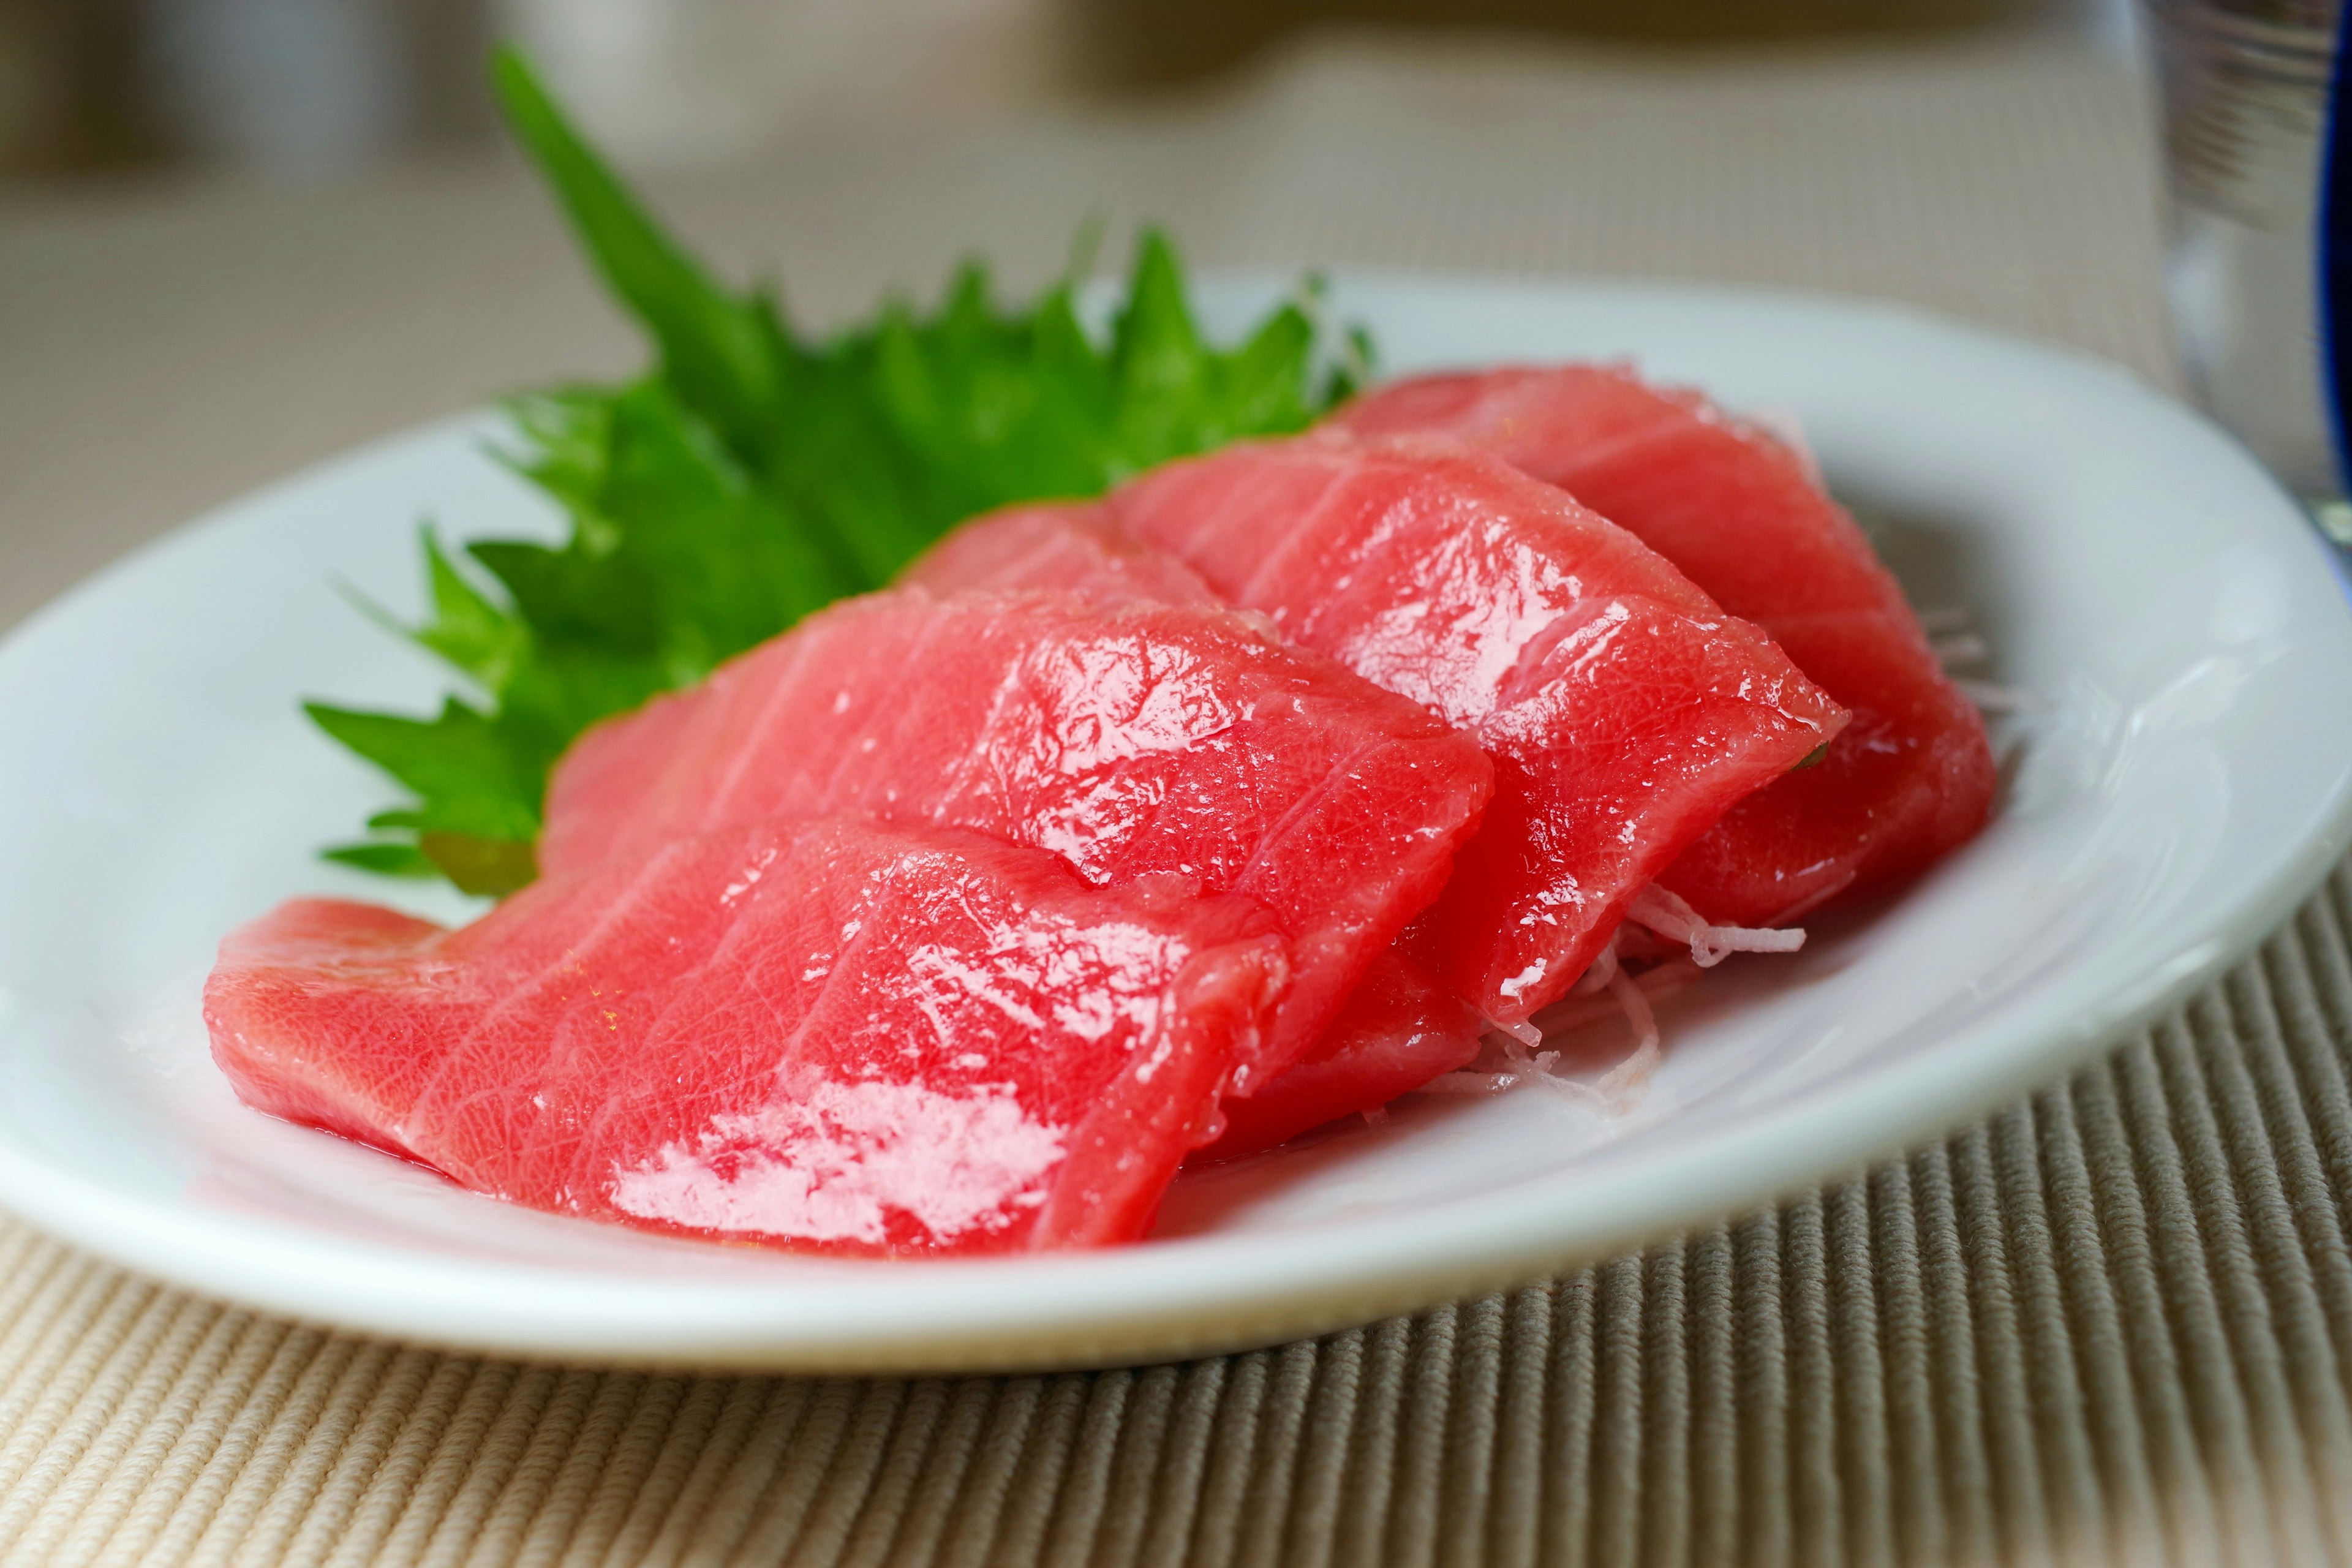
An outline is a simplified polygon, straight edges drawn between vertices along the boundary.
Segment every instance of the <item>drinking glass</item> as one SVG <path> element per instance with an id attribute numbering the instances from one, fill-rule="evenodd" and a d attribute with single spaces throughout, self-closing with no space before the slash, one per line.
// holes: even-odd
<path id="1" fill-rule="evenodd" d="M 2352 387 L 2352 149 L 2331 160 L 2330 148 L 2347 117 L 2336 112 L 2335 62 L 2341 28 L 2338 0 L 2147 0 L 2163 104 L 2171 231 L 2167 283 L 2179 347 L 2193 394 L 2290 487 L 2311 501 L 2322 525 L 2338 543 L 2352 544 L 2352 508 L 2345 507 L 2343 401 Z M 2347 184 L 2341 200 L 2330 201 L 2331 174 Z"/>

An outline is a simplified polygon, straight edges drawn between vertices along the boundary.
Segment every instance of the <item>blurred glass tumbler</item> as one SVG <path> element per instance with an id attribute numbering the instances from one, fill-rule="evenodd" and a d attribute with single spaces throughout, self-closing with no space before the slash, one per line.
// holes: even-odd
<path id="1" fill-rule="evenodd" d="M 2314 502 L 2322 524 L 2339 543 L 2352 544 L 2352 510 L 2345 509 L 2347 448 L 2341 426 L 2352 391 L 2352 102 L 2338 107 L 2335 64 L 2341 30 L 2338 0 L 2148 0 L 2163 97 L 2172 235 L 2168 283 L 2179 342 L 2194 394 L 2290 487 Z"/>

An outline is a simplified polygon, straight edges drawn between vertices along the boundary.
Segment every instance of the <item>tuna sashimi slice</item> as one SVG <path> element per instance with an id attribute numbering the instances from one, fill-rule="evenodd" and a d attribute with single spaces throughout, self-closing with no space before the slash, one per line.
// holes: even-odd
<path id="1" fill-rule="evenodd" d="M 1185 1151 L 1202 1137 L 1233 1061 L 1265 1021 L 1286 973 L 1283 943 L 1246 900 L 1202 898 L 1172 876 L 1090 889 L 1054 856 L 955 831 L 896 829 L 838 818 L 762 821 L 541 879 L 469 927 L 452 931 L 364 904 L 299 900 L 229 935 L 205 996 L 215 1058 L 249 1105 L 409 1156 L 479 1192 L 543 1209 L 653 1228 L 850 1254 L 976 1254 L 1095 1245 L 1141 1235 Z"/>
<path id="2" fill-rule="evenodd" d="M 1485 1033 L 1480 1016 L 1398 945 L 1377 960 L 1321 1039 L 1299 1060 L 1250 1097 L 1223 1101 L 1223 1131 L 1192 1157 L 1194 1163 L 1228 1159 L 1271 1148 L 1305 1131 L 1351 1114 L 1376 1110 L 1477 1058 Z"/>
<path id="3" fill-rule="evenodd" d="M 1120 529 L 1098 502 L 1070 501 L 1017 505 L 984 514 L 959 526 L 901 573 L 897 582 L 946 595 L 967 590 L 1056 590 L 1077 593 L 1102 603 L 1222 604 L 1197 574 L 1171 554 L 1136 540 Z"/>
<path id="4" fill-rule="evenodd" d="M 766 816 L 847 814 L 958 827 L 1055 852 L 1097 886 L 1168 872 L 1264 905 L 1292 945 L 1293 983 L 1263 1047 L 1236 1068 L 1237 1093 L 1266 1080 L 1311 1045 L 1372 958 L 1437 894 L 1489 794 L 1493 770 L 1473 740 L 1320 656 L 1287 648 L 1231 612 L 1205 605 L 1104 605 L 1069 595 L 932 595 L 914 588 L 840 604 L 720 668 L 705 684 L 589 731 L 561 763 L 551 784 L 541 862 L 552 873 Z"/>
<path id="5" fill-rule="evenodd" d="M 1988 816 L 1997 778 L 1981 717 L 1943 672 L 1912 608 L 1853 520 L 1818 486 L 1806 459 L 1767 434 L 1725 416 L 1695 393 L 1650 386 L 1621 366 L 1571 365 L 1424 376 L 1390 384 L 1341 410 L 1336 425 L 1360 436 L 1439 437 L 1476 446 L 1572 494 L 1656 549 L 1730 612 L 1762 626 L 1816 684 L 1854 714 L 1818 765 L 1775 782 L 1742 802 L 1659 879 L 1713 921 L 1741 924 L 1776 923 L 1834 899 L 1880 894 L 1912 878 L 1976 833 Z"/>
<path id="6" fill-rule="evenodd" d="M 1179 555 L 1223 597 L 1272 616 L 1285 639 L 1319 651 L 1476 733 L 1496 766 L 1496 797 L 1427 921 L 1437 974 L 1495 1022 L 1517 1024 L 1561 994 L 1606 942 L 1630 900 L 1740 798 L 1795 766 L 1834 734 L 1846 717 L 1759 630 L 1728 615 L 1653 550 L 1557 489 L 1465 448 L 1322 437 L 1237 446 L 1153 471 L 1114 494 L 1108 504 L 1123 528 Z"/>
<path id="7" fill-rule="evenodd" d="M 1347 1115 L 1375 1109 L 1475 1058 L 1484 1031 L 1480 1016 L 1403 952 L 1401 943 L 1376 956 L 1318 1041 L 1293 1066 L 1224 1104 L 1226 1130 L 1194 1159 L 1227 1159 L 1274 1146 L 1298 1132 Z M 1097 504 L 1070 503 L 1004 509 L 962 523 L 901 576 L 942 592 L 1059 588 L 1113 602 L 1133 601 L 1148 586 L 1177 603 L 1213 599 L 1198 576 L 1168 553 L 1125 534 Z"/>

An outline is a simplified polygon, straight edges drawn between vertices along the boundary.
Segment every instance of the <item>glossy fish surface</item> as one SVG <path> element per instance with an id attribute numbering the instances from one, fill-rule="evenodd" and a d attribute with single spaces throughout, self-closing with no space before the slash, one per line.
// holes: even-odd
<path id="1" fill-rule="evenodd" d="M 1231 603 L 1266 614 L 1287 641 L 1322 653 L 1476 735 L 1496 767 L 1496 797 L 1425 922 L 1434 973 L 1488 1019 L 1515 1025 L 1562 994 L 1607 942 L 1631 899 L 1744 796 L 1796 766 L 1836 733 L 1847 717 L 1760 630 L 1728 614 L 1643 542 L 1567 495 L 1491 457 L 1446 444 L 1358 440 L 1327 435 L 1237 446 L 1159 468 L 1114 493 L 1109 506 L 1127 531 L 1179 556 Z"/>
<path id="2" fill-rule="evenodd" d="M 362 903 L 298 900 L 230 934 L 205 994 L 215 1058 L 248 1104 L 410 1157 L 478 1192 L 541 1209 L 673 1232 L 854 1255 L 959 1256 L 1096 1245 L 1140 1236 L 1184 1153 L 1205 1136 L 1219 1089 L 1269 1017 L 1287 975 L 1286 945 L 1256 906 L 1162 875 L 1112 889 L 1087 887 L 1057 857 L 959 832 L 834 818 L 763 820 L 549 876 L 456 931 Z"/>
<path id="3" fill-rule="evenodd" d="M 882 822 L 957 827 L 1055 853 L 1096 886 L 1165 873 L 1263 905 L 1291 944 L 1293 981 L 1260 1054 L 1238 1065 L 1234 1088 L 1246 1091 L 1305 1052 L 1370 962 L 1438 892 L 1488 798 L 1493 769 L 1475 743 L 1414 703 L 1379 689 L 1323 657 L 1282 646 L 1244 617 L 1210 605 L 1105 605 L 1068 594 L 933 594 L 911 587 L 843 603 L 723 667 L 703 684 L 589 731 L 559 764 L 550 789 L 541 862 L 551 873 L 767 816 L 862 815 Z"/>
<path id="4" fill-rule="evenodd" d="M 1989 816 L 1997 778 L 1982 718 L 1944 671 L 1916 616 L 1860 527 L 1824 490 L 1802 453 L 1767 432 L 1727 416 L 1695 392 L 1651 386 L 1620 365 L 1509 368 L 1413 378 L 1380 388 L 1339 412 L 1335 426 L 1360 435 L 1443 437 L 1488 451 L 1534 478 L 1559 486 L 1652 546 L 1730 612 L 1765 629 L 1814 683 L 1854 715 L 1816 765 L 1769 784 L 1738 804 L 1660 879 L 1709 918 L 1743 926 L 1779 923 L 1835 901 L 1858 900 L 1895 889 L 1974 835 Z"/>

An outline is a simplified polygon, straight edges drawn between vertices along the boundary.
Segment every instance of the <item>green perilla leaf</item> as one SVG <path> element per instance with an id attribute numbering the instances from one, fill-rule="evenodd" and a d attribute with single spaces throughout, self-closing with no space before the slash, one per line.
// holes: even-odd
<path id="1" fill-rule="evenodd" d="M 1024 307 L 999 302 L 984 265 L 967 262 L 929 311 L 892 301 L 866 322 L 825 338 L 796 338 L 766 293 L 728 289 L 669 237 L 567 121 L 520 55 L 496 55 L 493 81 L 510 126 L 548 182 L 597 272 L 652 339 L 657 364 L 636 382 L 541 390 L 509 402 L 517 445 L 499 455 L 563 509 L 570 526 L 561 544 L 481 539 L 454 560 L 427 531 L 422 544 L 431 616 L 406 634 L 467 679 L 480 701 L 450 700 L 430 720 L 311 704 L 320 728 L 407 788 L 411 801 L 372 820 L 370 839 L 325 851 L 338 862 L 390 875 L 443 875 L 470 892 L 503 893 L 529 880 L 547 775 L 565 748 L 588 725 L 700 678 L 834 599 L 877 588 L 961 520 L 1012 501 L 1094 495 L 1153 465 L 1241 438 L 1300 430 L 1349 391 L 1370 345 L 1326 325 L 1312 290 L 1273 312 L 1237 348 L 1218 349 L 1200 331 L 1174 245 L 1157 229 L 1141 234 L 1122 305 L 1105 337 L 1086 330 L 1068 280 Z"/>

